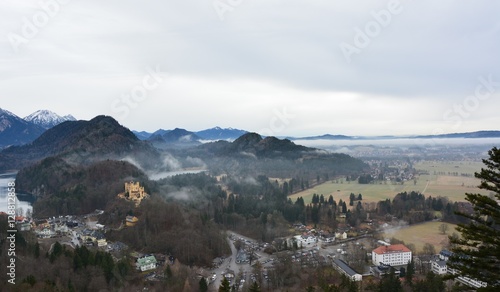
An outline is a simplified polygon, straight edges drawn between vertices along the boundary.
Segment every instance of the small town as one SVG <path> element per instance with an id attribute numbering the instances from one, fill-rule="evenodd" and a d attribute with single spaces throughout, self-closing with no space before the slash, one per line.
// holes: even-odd
<path id="1" fill-rule="evenodd" d="M 405 245 L 376 239 L 379 230 L 373 228 L 375 222 L 369 219 L 366 225 L 370 227 L 358 233 L 351 228 L 340 229 L 336 232 L 330 233 L 300 224 L 289 226 L 294 229 L 297 235 L 285 238 L 279 238 L 271 242 L 264 242 L 243 236 L 231 231 L 227 231 L 227 239 L 233 254 L 214 259 L 211 267 L 194 267 L 198 280 L 204 279 L 211 290 L 217 290 L 224 278 L 238 291 L 245 291 L 245 287 L 258 281 L 265 287 L 270 287 L 270 282 L 280 263 L 289 262 L 305 269 L 330 266 L 351 281 L 357 283 L 366 278 L 381 278 L 392 270 L 396 276 L 403 278 L 412 269 L 414 273 L 424 274 L 430 271 L 440 276 L 457 273 L 454 269 L 447 267 L 447 262 L 453 254 L 447 250 L 442 250 L 435 254 L 416 254 Z M 103 214 L 104 210 L 96 210 L 92 213 L 81 216 L 71 215 L 39 219 L 16 216 L 16 223 L 19 231 L 35 233 L 40 244 L 50 251 L 56 242 L 73 249 L 84 246 L 111 254 L 116 263 L 123 258 L 133 259 L 137 275 L 142 275 L 146 281 L 154 282 L 163 280 L 166 272 L 171 266 L 180 265 L 173 254 L 143 253 L 132 250 L 123 242 L 111 242 L 106 239 L 107 226 L 98 223 L 98 217 Z M 117 195 L 119 199 L 132 201 L 137 206 L 150 197 L 137 182 L 125 182 L 125 192 Z M 487 287 L 487 283 L 459 275 L 455 280 L 473 289 Z M 119 228 L 134 228 L 141 218 L 127 215 Z M 391 228 L 390 224 L 375 224 L 381 228 Z M 358 263 L 355 268 L 348 263 Z"/>

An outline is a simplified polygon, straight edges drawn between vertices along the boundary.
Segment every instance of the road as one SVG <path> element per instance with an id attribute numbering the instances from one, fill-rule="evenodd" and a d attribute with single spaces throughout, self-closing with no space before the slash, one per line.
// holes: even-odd
<path id="1" fill-rule="evenodd" d="M 216 274 L 216 280 L 209 285 L 210 291 L 217 291 L 219 287 L 223 277 L 223 272 L 230 270 L 234 272 L 237 278 L 240 272 L 244 275 L 244 280 L 248 282 L 250 279 L 250 274 L 252 274 L 253 270 L 252 266 L 248 263 L 244 263 L 240 264 L 236 263 L 237 254 L 238 252 L 234 244 L 234 241 L 230 239 L 231 237 L 237 239 L 244 241 L 248 244 L 257 245 L 256 241 L 250 238 L 245 237 L 232 231 L 227 232 L 228 237 L 227 240 L 229 245 L 231 249 L 231 256 L 227 257 L 218 268 L 211 270 L 211 272 Z M 271 256 L 259 251 L 254 252 L 258 258 L 253 261 L 258 260 L 262 262 L 267 261 Z M 271 263 L 263 265 L 263 266 L 267 266 Z"/>

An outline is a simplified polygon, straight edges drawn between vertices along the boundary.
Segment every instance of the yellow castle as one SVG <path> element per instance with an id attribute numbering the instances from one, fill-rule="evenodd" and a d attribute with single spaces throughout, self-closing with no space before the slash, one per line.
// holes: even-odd
<path id="1" fill-rule="evenodd" d="M 125 192 L 118 195 L 119 198 L 125 199 L 131 201 L 135 203 L 136 207 L 140 205 L 141 201 L 149 196 L 146 192 L 145 193 L 144 187 L 140 186 L 140 182 L 134 182 L 130 181 L 132 182 L 125 182 Z"/>

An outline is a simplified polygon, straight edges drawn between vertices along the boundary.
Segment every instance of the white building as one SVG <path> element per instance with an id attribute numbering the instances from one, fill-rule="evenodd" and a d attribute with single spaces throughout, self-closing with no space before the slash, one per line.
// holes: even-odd
<path id="1" fill-rule="evenodd" d="M 309 235 L 297 235 L 295 237 L 298 247 L 305 247 L 308 245 L 315 243 L 317 243 L 317 239 L 315 236 Z"/>
<path id="2" fill-rule="evenodd" d="M 431 263 L 431 270 L 436 274 L 442 275 L 448 273 L 446 261 L 442 260 L 432 260 Z"/>
<path id="3" fill-rule="evenodd" d="M 341 239 L 347 239 L 348 237 L 347 233 L 346 232 L 340 233 L 341 232 L 336 232 L 335 235 L 336 238 Z"/>
<path id="4" fill-rule="evenodd" d="M 408 264 L 412 258 L 412 251 L 402 244 L 395 244 L 397 245 L 381 246 L 377 248 L 372 251 L 372 263 L 377 266 L 381 264 L 393 266 L 404 265 Z"/>

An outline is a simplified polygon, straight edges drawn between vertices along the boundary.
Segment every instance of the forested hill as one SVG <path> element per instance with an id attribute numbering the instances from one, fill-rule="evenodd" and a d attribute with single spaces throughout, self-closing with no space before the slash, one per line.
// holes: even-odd
<path id="1" fill-rule="evenodd" d="M 106 158 L 118 158 L 127 155 L 136 155 L 145 161 L 156 161 L 160 154 L 151 146 L 146 142 L 141 141 L 128 129 L 120 125 L 117 121 L 110 117 L 106 116 L 98 116 L 89 121 L 68 121 L 60 124 L 46 131 L 38 138 L 30 144 L 21 146 L 14 146 L 3 150 L 0 154 L 0 171 L 15 169 L 19 169 L 32 163 L 47 157 L 59 155 L 76 164 L 92 162 Z"/>
<path id="2" fill-rule="evenodd" d="M 319 175 L 323 177 L 333 177 L 337 175 L 360 174 L 370 168 L 364 162 L 345 154 L 338 154 L 298 145 L 287 139 L 280 139 L 273 137 L 263 138 L 255 133 L 248 133 L 231 142 L 221 141 L 208 143 L 186 151 L 185 155 L 193 157 L 201 157 L 213 173 L 226 173 L 250 175 L 266 175 L 272 177 L 280 177 L 287 178 L 300 176 L 305 179 L 313 179 Z"/>
<path id="3" fill-rule="evenodd" d="M 218 156 L 221 155 L 227 156 L 252 155 L 261 158 L 292 158 L 290 159 L 300 158 L 305 153 L 314 151 L 318 149 L 297 145 L 286 138 L 282 140 L 272 136 L 263 138 L 257 133 L 246 133 L 234 141 L 233 142 L 219 141 L 202 145 L 199 148 L 209 152 Z"/>
<path id="4" fill-rule="evenodd" d="M 16 186 L 19 191 L 30 193 L 37 197 L 34 207 L 34 214 L 38 217 L 57 216 L 61 215 L 90 213 L 96 209 L 105 209 L 108 203 L 115 199 L 117 194 L 123 192 L 125 180 L 147 181 L 147 176 L 140 170 L 128 162 L 107 160 L 95 163 L 88 166 L 77 166 L 66 163 L 63 159 L 55 157 L 49 157 L 29 167 L 23 168 L 16 176 Z"/>

